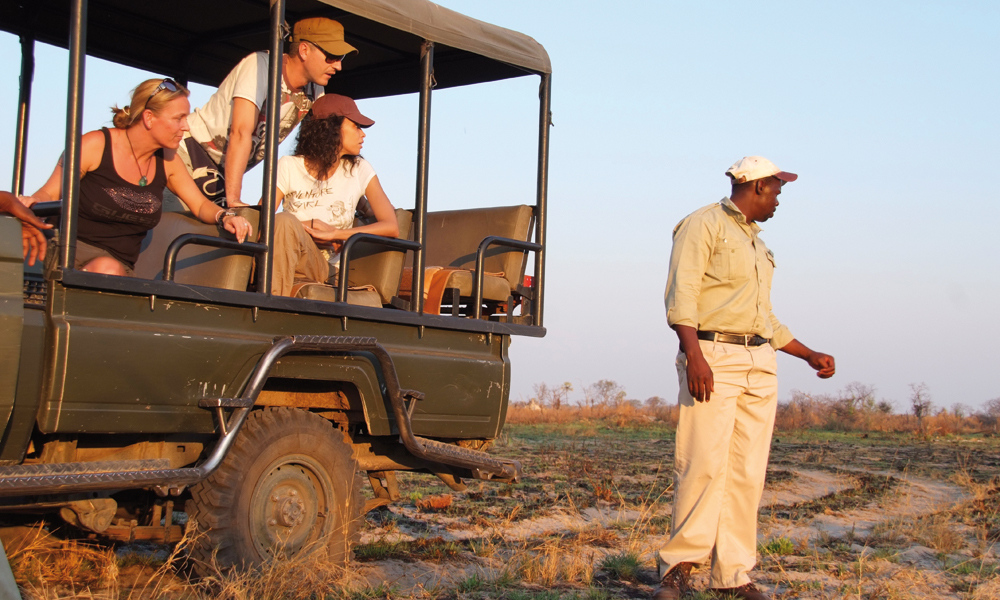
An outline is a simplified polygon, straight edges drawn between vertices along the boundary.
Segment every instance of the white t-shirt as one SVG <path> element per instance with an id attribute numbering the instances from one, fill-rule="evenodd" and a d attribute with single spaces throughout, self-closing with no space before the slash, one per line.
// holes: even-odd
<path id="1" fill-rule="evenodd" d="M 339 229 L 348 229 L 353 227 L 356 208 L 369 183 L 376 174 L 372 166 L 361 157 L 349 173 L 342 161 L 334 173 L 329 179 L 322 181 L 315 179 L 306 169 L 304 156 L 285 156 L 279 159 L 277 169 L 277 186 L 284 196 L 283 201 L 284 210 L 301 221 L 320 220 Z"/>
<path id="2" fill-rule="evenodd" d="M 206 151 L 212 159 L 224 171 L 225 155 L 232 116 L 233 98 L 244 98 L 254 103 L 260 111 L 257 123 L 252 135 L 251 151 L 247 166 L 248 170 L 263 160 L 265 149 L 264 143 L 269 56 L 267 52 L 261 51 L 248 55 L 230 72 L 204 106 L 194 110 L 188 119 L 190 134 Z M 283 77 L 278 137 L 279 142 L 285 139 L 308 112 L 310 103 L 301 103 L 303 107 L 297 107 Z M 323 87 L 310 82 L 303 89 L 302 94 L 311 101 L 324 95 Z"/>

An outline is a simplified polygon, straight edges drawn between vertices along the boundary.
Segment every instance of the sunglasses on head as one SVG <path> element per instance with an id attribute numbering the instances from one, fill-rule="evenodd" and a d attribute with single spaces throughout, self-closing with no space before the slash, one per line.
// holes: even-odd
<path id="1" fill-rule="evenodd" d="M 346 58 L 347 54 L 341 55 L 335 55 L 328 52 L 317 44 L 309 40 L 302 39 L 306 42 L 313 46 L 322 52 L 324 56 L 327 63 L 333 63 L 342 61 Z"/>
<path id="2" fill-rule="evenodd" d="M 173 80 L 169 78 L 164 78 L 161 82 L 154 90 L 150 95 L 146 102 L 147 106 L 150 100 L 161 91 L 166 90 L 170 92 L 175 92 L 179 90 L 178 84 Z"/>
<path id="3" fill-rule="evenodd" d="M 173 80 L 169 78 L 164 78 L 161 82 L 154 90 L 147 99 L 140 114 L 147 109 L 149 101 L 160 92 L 164 90 L 171 92 L 177 92 L 179 89 L 179 85 Z"/>

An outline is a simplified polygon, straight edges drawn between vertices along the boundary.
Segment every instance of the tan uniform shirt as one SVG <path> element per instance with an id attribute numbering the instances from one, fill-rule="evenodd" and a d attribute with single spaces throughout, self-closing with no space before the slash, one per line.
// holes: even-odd
<path id="1" fill-rule="evenodd" d="M 702 208 L 682 220 L 674 229 L 672 250 L 665 297 L 668 325 L 685 325 L 704 331 L 738 334 L 754 334 L 770 339 L 773 348 L 781 348 L 795 338 L 772 313 L 770 290 L 775 263 L 773 254 L 759 237 L 760 227 L 747 221 L 736 205 L 727 197 L 720 202 Z"/>

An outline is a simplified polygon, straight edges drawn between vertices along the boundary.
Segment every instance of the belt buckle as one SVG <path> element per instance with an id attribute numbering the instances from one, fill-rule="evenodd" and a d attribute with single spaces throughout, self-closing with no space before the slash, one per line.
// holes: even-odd
<path id="1" fill-rule="evenodd" d="M 753 334 L 745 334 L 742 336 L 744 339 L 744 348 L 749 349 L 753 336 Z"/>

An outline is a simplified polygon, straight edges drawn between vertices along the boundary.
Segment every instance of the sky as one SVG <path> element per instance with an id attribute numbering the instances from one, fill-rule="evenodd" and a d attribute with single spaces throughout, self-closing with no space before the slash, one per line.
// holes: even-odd
<path id="1" fill-rule="evenodd" d="M 553 88 L 545 338 L 515 337 L 511 346 L 512 400 L 528 400 L 536 383 L 574 385 L 573 401 L 582 399 L 582 387 L 602 379 L 617 381 L 632 399 L 676 398 L 676 338 L 666 324 L 663 297 L 673 228 L 684 216 L 729 194 L 725 170 L 743 155 L 762 155 L 801 178 L 784 188 L 775 217 L 763 225 L 762 237 L 777 256 L 772 298 L 775 313 L 805 345 L 837 357 L 837 376 L 820 381 L 803 361 L 779 353 L 779 397 L 786 400 L 793 390 L 832 395 L 854 380 L 875 387 L 876 395 L 907 411 L 911 384 L 926 383 L 936 407 L 977 406 L 1000 395 L 993 348 L 1000 338 L 1000 284 L 995 235 L 1000 212 L 991 178 L 1000 166 L 998 100 L 1000 96 L 1000 4 L 989 2 L 643 2 L 442 0 L 440 4 L 476 18 L 530 35 L 546 47 L 553 65 Z M 433 93 L 429 210 L 534 203 L 537 132 L 537 76 Z M 377 121 L 366 141 L 365 152 L 395 206 L 412 207 L 415 183 L 417 97 L 407 96 L 358 102 L 363 113 Z M 67 52 L 38 44 L 28 152 L 27 191 L 34 191 L 48 176 L 63 146 Z M 87 131 L 108 123 L 110 104 L 127 102 L 129 90 L 151 74 L 88 58 L 83 125 Z M 0 33 L 0 82 L 0 178 L 11 176 L 19 51 L 16 37 Z M 244 183 L 244 201 L 255 201 L 263 169 L 257 167 Z M 192 105 L 201 105 L 213 90 L 193 85 Z"/>

